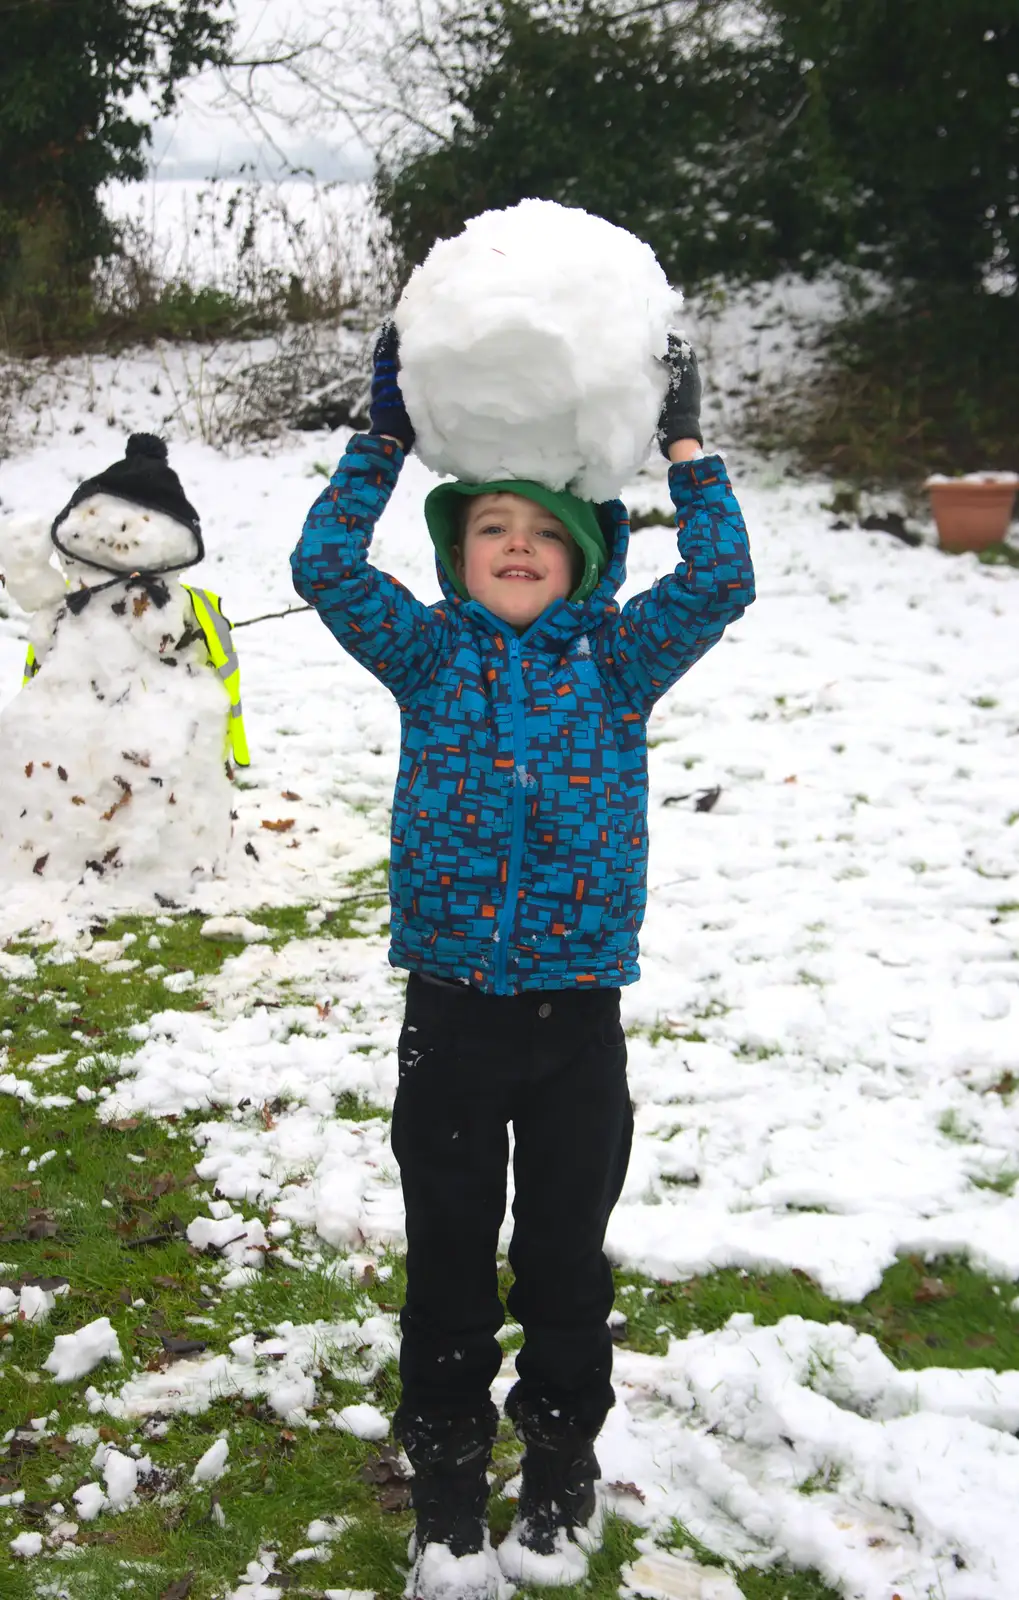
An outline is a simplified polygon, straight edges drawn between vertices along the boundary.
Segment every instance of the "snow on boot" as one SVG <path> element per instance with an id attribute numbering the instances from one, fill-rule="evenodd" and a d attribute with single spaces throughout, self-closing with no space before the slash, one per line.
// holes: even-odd
<path id="1" fill-rule="evenodd" d="M 517 1514 L 509 1533 L 497 1551 L 502 1572 L 513 1581 L 546 1586 L 576 1585 L 587 1576 L 587 1554 L 599 1548 L 603 1514 L 594 1488 L 601 1471 L 594 1452 L 592 1431 L 546 1410 L 511 1397 L 506 1410 L 525 1446 Z"/>
<path id="2" fill-rule="evenodd" d="M 508 1593 L 490 1544 L 487 1526 L 488 1470 L 497 1427 L 497 1412 L 490 1404 L 477 1414 L 461 1417 L 411 1415 L 396 1417 L 396 1430 L 414 1470 L 410 1494 L 417 1521 L 409 1552 L 412 1567 L 404 1593 L 407 1600 L 504 1600 Z"/>
<path id="3" fill-rule="evenodd" d="M 502 1574 L 486 1529 L 480 1551 L 456 1556 L 447 1543 L 428 1542 L 417 1553 L 404 1592 L 405 1600 L 508 1600 L 515 1590 Z"/>

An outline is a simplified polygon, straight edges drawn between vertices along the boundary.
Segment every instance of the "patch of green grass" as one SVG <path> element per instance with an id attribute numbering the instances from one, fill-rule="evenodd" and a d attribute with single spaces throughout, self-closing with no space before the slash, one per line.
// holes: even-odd
<path id="1" fill-rule="evenodd" d="M 751 1313 L 758 1325 L 772 1325 L 791 1314 L 822 1323 L 841 1322 L 873 1336 L 892 1362 L 904 1371 L 931 1366 L 986 1367 L 1001 1371 L 1019 1369 L 1019 1320 L 1009 1308 L 1016 1291 L 1014 1283 L 992 1280 L 956 1258 L 926 1262 L 914 1256 L 901 1259 L 885 1272 L 881 1285 L 857 1305 L 833 1300 L 804 1273 L 760 1274 L 729 1270 L 679 1283 L 652 1283 L 636 1274 L 616 1273 L 616 1305 L 628 1319 L 623 1342 L 632 1349 L 663 1355 L 669 1338 L 684 1338 L 694 1331 L 711 1332 L 723 1326 L 734 1312 Z"/>
<path id="2" fill-rule="evenodd" d="M 1019 1179 L 1019 1172 L 1006 1169 L 992 1178 L 976 1178 L 972 1180 L 973 1187 L 979 1189 L 998 1193 L 1004 1195 L 1010 1195 L 1014 1193 Z"/>
<path id="3" fill-rule="evenodd" d="M 1014 545 L 1002 542 L 984 548 L 977 553 L 977 559 L 981 564 L 994 565 L 1008 565 L 1015 568 L 1019 568 L 1019 549 Z"/>
<path id="4" fill-rule="evenodd" d="M 322 1561 L 278 1569 L 299 1587 L 372 1588 L 382 1600 L 399 1600 L 405 1578 L 410 1512 L 383 1510 L 378 1487 L 363 1476 L 375 1448 L 331 1427 L 327 1411 L 367 1398 L 390 1416 L 399 1400 L 399 1375 L 391 1360 L 363 1387 L 342 1363 L 324 1363 L 311 1416 L 320 1428 L 288 1427 L 258 1399 L 222 1398 L 199 1416 L 173 1415 L 165 1438 L 148 1438 L 141 1423 L 88 1414 L 83 1392 L 119 1388 L 133 1367 L 163 1359 L 161 1334 L 198 1338 L 218 1354 L 242 1331 L 295 1323 L 395 1315 L 405 1289 L 404 1260 L 398 1254 L 353 1275 L 341 1255 L 313 1237 L 285 1242 L 306 1264 L 295 1267 L 271 1252 L 256 1280 L 233 1293 L 219 1293 L 217 1262 L 189 1247 L 182 1230 L 207 1204 L 193 1172 L 192 1116 L 163 1122 L 132 1118 L 121 1128 L 98 1123 L 95 1102 L 46 1107 L 0 1096 L 0 1256 L 20 1273 L 67 1277 L 71 1287 L 43 1326 L 17 1325 L 0 1352 L 0 1412 L 7 1427 L 56 1412 L 52 1436 L 0 1459 L 0 1494 L 21 1487 L 31 1507 L 71 1506 L 73 1489 L 100 1476 L 91 1463 L 94 1446 L 65 1442 L 72 1423 L 103 1425 L 108 1441 L 126 1450 L 137 1443 L 165 1475 L 159 1495 L 82 1528 L 80 1545 L 70 1562 L 49 1553 L 27 1565 L 12 1558 L 7 1542 L 20 1530 L 47 1525 L 16 1507 L 0 1513 L 0 1593 L 12 1600 L 37 1600 L 42 1583 L 63 1583 L 74 1600 L 113 1600 L 133 1575 L 137 1594 L 156 1600 L 173 1581 L 193 1572 L 192 1600 L 210 1600 L 236 1584 L 261 1546 L 276 1546 L 282 1558 L 303 1545 L 311 1518 L 342 1514 L 353 1520 Z M 767 1325 L 790 1313 L 821 1322 L 841 1321 L 872 1334 L 897 1366 L 1019 1367 L 1019 1321 L 1009 1308 L 1016 1286 L 992 1282 L 959 1261 L 929 1263 L 911 1257 L 897 1263 L 859 1307 L 833 1301 L 805 1275 L 719 1273 L 676 1285 L 618 1272 L 616 1304 L 629 1318 L 622 1341 L 633 1349 L 662 1352 L 668 1339 L 720 1327 L 738 1310 Z M 0 992 L 0 1012 L 18 1077 L 28 1077 L 40 1093 L 115 1086 L 117 1058 L 134 1045 L 123 1030 L 153 1009 L 190 1009 L 201 1003 L 199 988 L 174 994 L 139 970 L 121 975 L 81 960 L 64 966 L 40 965 L 39 984 L 13 983 Z M 109 923 L 101 936 L 137 935 L 125 954 L 205 975 L 240 947 L 200 939 L 198 919 L 184 916 L 162 925 L 150 919 Z M 126 1363 L 103 1366 L 77 1384 L 58 1386 L 41 1369 L 55 1336 L 101 1316 L 111 1317 Z M 634 1528 L 613 1516 L 588 1583 L 560 1600 L 616 1600 L 620 1565 L 636 1556 Z M 816 1574 L 746 1569 L 737 1578 L 747 1600 L 835 1600 Z M 491 1520 L 496 1540 L 506 1532 L 515 1509 L 499 1490 L 517 1470 L 520 1446 L 505 1422 L 497 1442 Z M 221 1431 L 230 1432 L 230 1461 L 215 1489 L 191 1486 L 193 1465 Z M 294 910 L 250 914 L 272 928 L 272 940 L 308 935 L 306 913 Z M 316 934 L 344 937 L 359 913 L 357 903 L 341 906 Z M 357 1120 L 386 1112 L 350 1096 L 339 1101 L 338 1114 Z M 33 1074 L 32 1057 L 65 1049 L 66 1062 Z M 52 1148 L 57 1154 L 30 1173 L 27 1162 Z M 695 1545 L 679 1527 L 669 1544 Z M 522 1340 L 514 1328 L 502 1343 L 510 1351 Z M 697 1546 L 701 1559 L 721 1566 L 719 1558 Z M 363 889 L 377 899 L 377 873 Z M 499 1280 L 504 1295 L 512 1279 L 504 1267 Z M 214 1498 L 227 1525 L 212 1516 Z"/>
<path id="5" fill-rule="evenodd" d="M 653 1046 L 663 1042 L 679 1042 L 702 1043 L 706 1042 L 705 1036 L 696 1028 L 681 1030 L 662 1018 L 657 1018 L 655 1022 L 649 1026 L 629 1030 L 631 1034 L 640 1033 Z"/>
<path id="6" fill-rule="evenodd" d="M 938 1128 L 942 1135 L 953 1142 L 963 1144 L 973 1142 L 973 1130 L 963 1122 L 955 1108 L 950 1108 L 939 1118 Z"/>
<path id="7" fill-rule="evenodd" d="M 674 1552 L 683 1552 L 704 1567 L 726 1570 L 734 1578 L 746 1600 L 840 1600 L 815 1572 L 793 1572 L 785 1568 L 776 1567 L 764 1569 L 737 1566 L 720 1558 L 693 1535 L 680 1522 L 674 1521 L 661 1543 Z"/>

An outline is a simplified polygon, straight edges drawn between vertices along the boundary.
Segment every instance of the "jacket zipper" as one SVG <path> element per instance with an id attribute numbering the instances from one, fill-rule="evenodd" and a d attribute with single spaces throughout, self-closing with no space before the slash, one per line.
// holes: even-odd
<path id="1" fill-rule="evenodd" d="M 510 936 L 515 918 L 523 855 L 526 798 L 522 775 L 526 770 L 526 744 L 524 706 L 524 688 L 520 658 L 520 646 L 518 636 L 508 637 L 513 753 L 511 842 L 507 874 L 505 903 L 497 927 L 498 944 L 496 953 L 495 990 L 497 994 L 508 994 L 507 974 Z"/>

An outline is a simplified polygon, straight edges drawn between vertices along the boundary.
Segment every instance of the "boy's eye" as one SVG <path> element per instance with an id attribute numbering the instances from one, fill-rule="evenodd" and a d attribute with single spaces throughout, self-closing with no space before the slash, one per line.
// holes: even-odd
<path id="1" fill-rule="evenodd" d="M 505 531 L 504 526 L 497 524 L 487 524 L 480 527 L 478 531 L 484 535 L 500 534 Z"/>
<path id="2" fill-rule="evenodd" d="M 551 539 L 562 542 L 563 536 L 560 530 L 553 528 L 542 528 L 539 531 L 539 537 Z"/>

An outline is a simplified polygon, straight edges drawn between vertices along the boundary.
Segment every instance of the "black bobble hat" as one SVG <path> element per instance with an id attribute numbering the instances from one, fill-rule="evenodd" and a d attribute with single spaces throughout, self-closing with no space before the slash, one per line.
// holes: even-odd
<path id="1" fill-rule="evenodd" d="M 204 558 L 204 548 L 198 514 L 184 495 L 178 476 L 168 464 L 166 443 L 153 434 L 135 433 L 128 438 L 124 458 L 114 463 L 104 471 L 80 484 L 52 525 L 52 540 L 60 547 L 56 536 L 58 527 L 75 507 L 94 495 L 103 493 L 173 518 L 192 532 L 197 543 L 197 553 L 189 565 Z"/>

